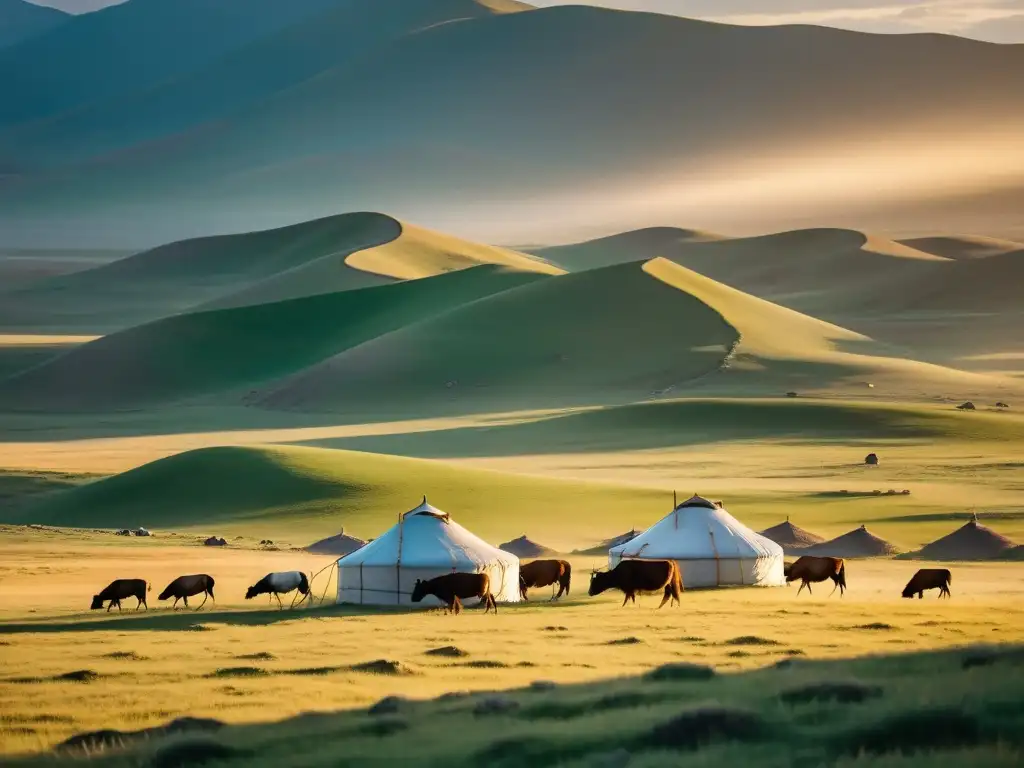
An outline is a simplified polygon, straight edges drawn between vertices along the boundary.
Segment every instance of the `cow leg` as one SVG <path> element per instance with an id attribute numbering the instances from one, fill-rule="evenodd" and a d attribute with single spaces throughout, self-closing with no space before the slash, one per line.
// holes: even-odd
<path id="1" fill-rule="evenodd" d="M 830 591 L 829 597 L 831 597 L 839 586 L 839 582 L 838 581 L 834 581 L 834 587 L 832 591 L 831 593 Z"/>
<path id="2" fill-rule="evenodd" d="M 137 602 L 136 611 L 138 611 L 141 607 L 143 602 L 141 597 L 137 597 Z"/>
<path id="3" fill-rule="evenodd" d="M 493 594 L 489 593 L 489 596 L 491 604 L 495 613 L 496 615 L 498 611 L 497 608 L 496 600 L 493 595 Z"/>
<path id="4" fill-rule="evenodd" d="M 923 590 L 918 592 L 918 597 L 919 599 L 923 599 Z"/>
<path id="5" fill-rule="evenodd" d="M 174 600 L 174 601 L 172 605 L 172 611 L 176 609 L 177 603 L 180 599 L 176 596 L 175 595 Z"/>
<path id="6" fill-rule="evenodd" d="M 116 602 L 119 612 L 122 610 L 120 599 L 119 598 Z"/>
<path id="7" fill-rule="evenodd" d="M 628 592 L 623 594 L 625 594 L 625 595 L 622 607 L 625 607 L 629 600 L 630 596 Z"/>
<path id="8" fill-rule="evenodd" d="M 205 604 L 207 601 L 208 597 L 208 593 L 204 591 L 204 599 L 202 603 L 198 606 L 196 610 L 200 610 Z"/>
<path id="9" fill-rule="evenodd" d="M 189 607 L 188 604 L 188 600 L 187 595 L 185 596 L 183 596 L 183 600 L 185 608 L 187 609 Z"/>
<path id="10" fill-rule="evenodd" d="M 803 590 L 807 583 L 808 582 L 802 581 L 801 580 L 801 584 L 798 590 L 797 596 L 799 596 Z"/>
<path id="11" fill-rule="evenodd" d="M 112 599 L 109 604 L 106 612 L 108 612 L 109 613 L 114 604 L 114 602 Z"/>
<path id="12" fill-rule="evenodd" d="M 277 600 L 279 604 L 279 610 L 283 610 L 283 604 L 278 593 L 274 592 L 275 593 L 272 593 Z"/>
<path id="13" fill-rule="evenodd" d="M 664 592 L 663 598 L 658 608 L 659 609 L 665 605 L 665 603 L 669 601 L 671 597 L 671 588 L 668 586 L 666 586 Z"/>

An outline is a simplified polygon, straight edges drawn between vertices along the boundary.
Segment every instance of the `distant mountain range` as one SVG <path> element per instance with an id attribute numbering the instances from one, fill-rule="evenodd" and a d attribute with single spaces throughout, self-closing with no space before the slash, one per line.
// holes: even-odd
<path id="1" fill-rule="evenodd" d="M 940 35 L 878 36 L 814 27 L 735 27 L 659 15 L 567 6 L 539 9 L 510 0 L 136 0 L 68 21 L 50 33 L 0 52 L 0 80 L 12 97 L 0 104 L 0 225 L 11 244 L 149 244 L 187 236 L 281 225 L 347 210 L 382 209 L 479 237 L 574 235 L 597 221 L 612 229 L 677 219 L 734 233 L 778 225 L 835 224 L 916 230 L 938 219 L 950 228 L 1006 236 L 1024 197 L 1024 107 L 1024 46 L 995 46 Z"/>
<path id="2" fill-rule="evenodd" d="M 51 30 L 68 20 L 70 16 L 64 12 L 56 9 L 39 6 L 20 0 L 0 0 L 0 49 L 22 42 Z"/>

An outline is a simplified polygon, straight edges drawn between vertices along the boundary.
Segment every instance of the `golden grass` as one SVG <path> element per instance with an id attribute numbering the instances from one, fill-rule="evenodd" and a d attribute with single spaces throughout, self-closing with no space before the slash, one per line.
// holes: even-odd
<path id="1" fill-rule="evenodd" d="M 421 699 L 452 691 L 514 688 L 539 680 L 579 682 L 636 674 L 655 665 L 685 659 L 732 672 L 766 666 L 786 657 L 837 658 L 993 642 L 1019 641 L 1024 635 L 1023 587 L 1014 565 L 953 565 L 953 600 L 901 600 L 898 591 L 920 563 L 853 561 L 848 568 L 850 588 L 843 600 L 822 588 L 796 598 L 796 588 L 696 591 L 685 594 L 682 608 L 655 611 L 656 598 L 641 598 L 639 607 L 620 608 L 616 596 L 586 597 L 588 559 L 577 560 L 571 599 L 549 605 L 547 590 L 538 590 L 528 605 L 504 606 L 496 617 L 471 609 L 459 617 L 423 612 L 368 611 L 344 607 L 283 612 L 260 601 L 245 603 L 243 589 L 268 571 L 299 567 L 309 570 L 331 560 L 298 553 L 206 548 L 71 532 L 60 535 L 24 530 L 5 539 L 0 609 L 0 752 L 38 751 L 77 732 L 109 727 L 127 729 L 156 725 L 181 715 L 207 716 L 238 723 L 277 720 L 308 711 L 362 707 L 392 693 Z M 150 611 L 117 615 L 86 611 L 90 595 L 114 577 L 145 577 L 153 582 Z M 171 611 L 156 602 L 156 593 L 175 575 L 206 571 L 216 576 L 218 603 L 199 612 Z M 354 671 L 353 666 L 380 659 L 398 662 L 407 674 L 383 675 Z M 90 682 L 57 681 L 53 678 L 80 670 L 98 673 Z M 453 645 L 467 654 L 461 657 L 434 656 L 427 651 Z M 318 597 L 327 585 L 324 574 L 313 584 Z"/>

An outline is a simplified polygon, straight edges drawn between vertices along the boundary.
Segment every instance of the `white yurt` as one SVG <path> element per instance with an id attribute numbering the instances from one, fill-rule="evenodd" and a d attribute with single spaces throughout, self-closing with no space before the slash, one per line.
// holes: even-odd
<path id="1" fill-rule="evenodd" d="M 785 585 L 783 551 L 779 545 L 740 523 L 719 504 L 695 495 L 688 500 L 676 506 L 674 511 L 634 539 L 609 550 L 609 563 L 612 568 L 623 559 L 677 560 L 680 566 L 684 588 L 699 588 L 725 586 L 781 586 Z"/>
<path id="2" fill-rule="evenodd" d="M 440 604 L 436 598 L 428 597 L 418 604 L 411 603 L 411 596 L 416 579 L 428 579 L 455 572 L 486 572 L 490 575 L 492 593 L 497 602 L 519 602 L 519 561 L 516 556 L 492 546 L 452 520 L 448 514 L 430 505 L 424 496 L 423 502 L 416 508 L 400 516 L 398 523 L 378 538 L 338 560 L 337 599 L 339 603 L 394 605 L 418 605 L 424 607 L 435 607 Z M 470 605 L 479 601 L 469 600 L 463 604 Z"/>

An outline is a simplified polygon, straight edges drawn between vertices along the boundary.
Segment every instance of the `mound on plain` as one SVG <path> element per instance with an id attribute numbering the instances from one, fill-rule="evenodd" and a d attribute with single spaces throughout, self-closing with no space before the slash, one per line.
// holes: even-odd
<path id="1" fill-rule="evenodd" d="M 789 554 L 798 553 L 806 548 L 826 541 L 823 537 L 805 530 L 791 523 L 788 518 L 784 522 L 764 530 L 760 534 L 783 547 L 784 553 Z"/>
<path id="2" fill-rule="evenodd" d="M 488 265 L 431 278 L 265 304 L 171 316 L 98 339 L 0 384 L 0 396 L 8 409 L 47 410 L 120 409 L 166 403 L 206 394 L 231 391 L 239 397 L 259 385 L 300 370 L 394 330 L 468 302 L 537 280 L 541 275 Z"/>
<path id="3" fill-rule="evenodd" d="M 889 556 L 899 554 L 901 550 L 892 544 L 876 536 L 868 531 L 862 524 L 859 528 L 828 541 L 803 549 L 802 554 L 848 558 Z"/>
<path id="4" fill-rule="evenodd" d="M 578 550 L 574 550 L 572 554 L 583 555 L 590 555 L 607 556 L 608 550 L 612 548 L 628 542 L 637 537 L 643 531 L 638 531 L 634 528 L 629 531 L 607 539 L 587 549 Z"/>
<path id="5" fill-rule="evenodd" d="M 589 526 L 611 527 L 615 521 L 651 504 L 657 493 L 642 488 L 538 478 L 447 465 L 441 463 L 358 452 L 305 447 L 259 446 L 207 448 L 189 451 L 54 494 L 26 508 L 0 511 L 0 521 L 91 528 L 122 528 L 127 521 L 142 521 L 147 528 L 209 531 L 214 526 L 221 535 L 269 536 L 286 540 L 300 530 L 307 536 L 329 536 L 337 533 L 340 522 L 349 534 L 370 539 L 394 524 L 395 509 L 406 509 L 408 498 L 429 494 L 478 534 L 494 542 L 509 537 L 525 523 L 551 537 L 570 541 Z M 575 508 L 579 514 L 565 514 Z"/>
<path id="6" fill-rule="evenodd" d="M 353 252 L 393 240 L 401 235 L 401 223 L 387 215 L 353 212 L 271 230 L 194 239 L 172 243 L 92 269 L 37 282 L 24 289 L 7 293 L 0 305 L 0 325 L 11 327 L 42 326 L 84 327 L 105 330 L 122 328 L 190 309 L 239 292 L 245 288 L 311 264 L 329 268 L 330 278 L 320 274 L 320 282 L 302 281 L 309 294 L 369 287 L 394 281 L 389 278 L 345 266 L 345 258 Z M 278 290 L 275 297 L 282 298 L 285 291 Z M 244 300 L 236 299 L 231 304 L 245 304 Z"/>
<path id="7" fill-rule="evenodd" d="M 345 534 L 343 528 L 339 533 L 333 536 L 327 537 L 305 547 L 305 551 L 316 554 L 344 556 L 359 549 L 367 543 L 365 540 Z"/>
<path id="8" fill-rule="evenodd" d="M 317 411 L 339 411 L 372 407 L 467 409 L 487 407 L 536 407 L 641 398 L 716 370 L 737 340 L 736 331 L 713 309 L 637 263 L 548 278 L 489 297 L 379 337 L 306 370 L 266 392 L 259 402 L 271 408 Z"/>
<path id="9" fill-rule="evenodd" d="M 943 561 L 950 560 L 987 560 L 1000 558 L 1016 546 L 1015 542 L 982 524 L 975 517 L 959 529 L 926 545 L 914 554 L 914 558 Z"/>
<path id="10" fill-rule="evenodd" d="M 555 550 L 540 544 L 523 535 L 515 539 L 506 542 L 499 545 L 499 548 L 516 556 L 522 558 L 534 558 L 547 556 L 555 554 Z"/>

